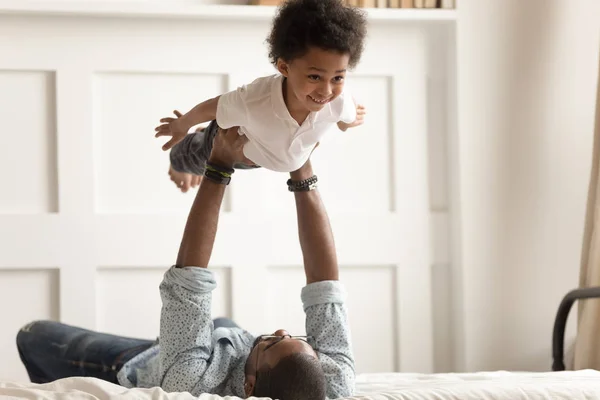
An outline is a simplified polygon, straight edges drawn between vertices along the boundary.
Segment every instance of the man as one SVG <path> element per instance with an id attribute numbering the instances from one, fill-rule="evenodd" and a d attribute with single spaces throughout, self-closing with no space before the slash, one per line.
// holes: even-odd
<path id="1" fill-rule="evenodd" d="M 309 160 L 301 169 L 291 173 L 288 186 L 295 196 L 299 232 L 307 283 L 301 294 L 306 316 L 307 337 L 294 337 L 282 329 L 270 335 L 254 336 L 227 320 L 210 320 L 211 294 L 216 286 L 212 273 L 208 268 L 217 229 L 219 213 L 225 191 L 233 172 L 233 165 L 245 162 L 242 149 L 246 139 L 234 128 L 218 133 L 194 203 L 189 214 L 176 264 L 166 272 L 160 289 L 163 305 L 161 316 L 159 343 L 98 333 L 49 321 L 35 322 L 23 327 L 16 338 L 21 358 L 33 382 L 42 383 L 69 376 L 92 376 L 130 387 L 147 387 L 160 386 L 167 391 L 186 391 L 195 395 L 210 393 L 222 395 L 269 397 L 282 400 L 339 398 L 352 395 L 354 383 L 354 363 L 344 302 L 344 288 L 338 280 L 338 268 L 333 237 L 326 212 L 315 185 L 316 180 Z"/>

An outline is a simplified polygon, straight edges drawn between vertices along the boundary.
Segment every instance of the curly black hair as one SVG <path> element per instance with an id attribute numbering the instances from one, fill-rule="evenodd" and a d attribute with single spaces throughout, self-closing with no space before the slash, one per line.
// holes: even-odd
<path id="1" fill-rule="evenodd" d="M 355 67 L 360 60 L 363 51 L 367 28 L 367 21 L 365 13 L 358 8 L 345 5 L 342 0 L 287 0 L 278 8 L 278 12 L 273 21 L 272 29 L 267 39 L 270 60 L 275 66 L 279 58 L 289 62 L 306 54 L 311 46 L 350 55 L 349 68 Z"/>

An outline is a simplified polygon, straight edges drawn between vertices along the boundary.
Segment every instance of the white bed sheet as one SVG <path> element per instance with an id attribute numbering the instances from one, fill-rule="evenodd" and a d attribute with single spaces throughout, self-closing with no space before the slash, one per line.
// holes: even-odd
<path id="1" fill-rule="evenodd" d="M 543 399 L 562 400 L 584 400 L 600 399 L 600 372 L 591 370 L 575 371 L 539 373 L 489 372 L 462 374 L 372 374 L 362 375 L 357 378 L 357 393 L 364 396 L 357 395 L 354 399 L 392 400 L 539 400 Z"/>
<path id="2" fill-rule="evenodd" d="M 357 382 L 357 395 L 348 399 L 363 400 L 541 400 L 600 400 L 600 372 L 587 370 L 586 371 L 551 373 L 516 373 L 502 372 L 467 374 L 435 374 L 431 375 L 413 374 L 367 374 L 359 376 Z M 145 389 L 128 389 L 103 381 L 91 378 L 67 378 L 49 384 L 39 385 L 28 383 L 0 383 L 0 399 L 31 399 L 70 400 L 78 399 L 95 400 L 117 399 L 122 400 L 195 400 L 239 400 L 234 397 L 221 397 L 213 395 L 203 395 L 197 398 L 187 393 L 166 393 L 161 388 Z"/>

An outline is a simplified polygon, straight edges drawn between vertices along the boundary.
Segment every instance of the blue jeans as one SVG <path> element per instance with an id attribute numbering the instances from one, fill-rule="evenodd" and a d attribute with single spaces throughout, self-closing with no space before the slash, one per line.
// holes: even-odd
<path id="1" fill-rule="evenodd" d="M 32 383 L 47 383 L 58 379 L 75 376 L 94 377 L 117 384 L 117 374 L 122 366 L 137 355 L 155 345 L 158 341 L 130 338 L 96 332 L 51 321 L 36 321 L 25 326 L 18 332 L 16 341 L 20 357 L 27 370 Z M 215 329 L 219 327 L 238 327 L 233 321 L 225 318 L 214 319 Z"/>

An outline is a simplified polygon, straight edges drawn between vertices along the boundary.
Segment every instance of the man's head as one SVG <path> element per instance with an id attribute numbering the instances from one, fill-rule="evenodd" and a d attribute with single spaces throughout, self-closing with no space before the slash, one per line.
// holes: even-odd
<path id="1" fill-rule="evenodd" d="M 316 353 L 307 340 L 291 337 L 286 330 L 278 330 L 271 335 L 258 337 L 255 342 L 245 365 L 245 391 L 247 396 L 268 397 L 284 400 L 296 400 L 307 399 L 324 400 L 326 396 L 326 385 L 324 373 Z"/>
<path id="2" fill-rule="evenodd" d="M 269 45 L 269 57 L 280 73 L 286 77 L 296 103 L 310 111 L 318 111 L 342 93 L 347 70 L 356 66 L 360 60 L 363 50 L 366 33 L 366 16 L 360 9 L 344 5 L 342 0 L 287 0 L 280 8 L 273 22 L 273 26 L 267 41 Z"/>

